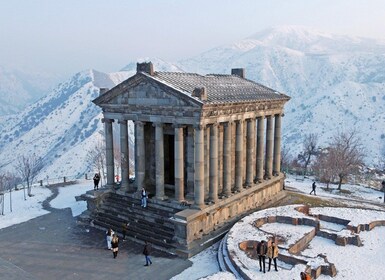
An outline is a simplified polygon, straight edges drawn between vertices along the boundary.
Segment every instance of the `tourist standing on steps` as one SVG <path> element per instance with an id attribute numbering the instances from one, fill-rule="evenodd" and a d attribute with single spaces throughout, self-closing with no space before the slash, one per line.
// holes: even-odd
<path id="1" fill-rule="evenodd" d="M 268 270 L 269 272 L 271 267 L 271 263 L 272 259 L 274 261 L 275 271 L 279 271 L 277 269 L 277 261 L 278 253 L 279 251 L 277 246 L 273 240 L 269 246 L 268 245 L 267 252 L 267 256 L 269 259 L 269 263 Z"/>
<path id="2" fill-rule="evenodd" d="M 143 266 L 148 266 L 152 264 L 152 262 L 149 255 L 150 255 L 151 249 L 151 248 L 147 241 L 145 241 L 145 245 L 143 250 L 143 254 L 145 255 L 146 264 Z"/>
<path id="3" fill-rule="evenodd" d="M 115 234 L 114 234 L 112 239 L 111 241 L 111 245 L 113 253 L 113 257 L 116 258 L 118 254 L 118 246 L 119 240 L 117 235 Z"/>
<path id="4" fill-rule="evenodd" d="M 316 195 L 316 185 L 315 180 L 312 185 L 312 191 L 310 193 L 311 195 L 314 191 L 314 195 Z"/>
<path id="5" fill-rule="evenodd" d="M 128 227 L 129 225 L 129 223 L 123 223 L 122 226 L 122 236 L 123 236 L 122 240 L 125 241 L 126 236 Z"/>
<path id="6" fill-rule="evenodd" d="M 94 190 L 98 190 L 98 186 L 100 181 L 100 175 L 97 173 L 96 172 L 93 178 L 94 184 Z"/>
<path id="7" fill-rule="evenodd" d="M 259 261 L 260 270 L 261 272 L 263 267 L 263 273 L 265 273 L 265 262 L 267 250 L 267 248 L 266 244 L 264 240 L 262 240 L 262 241 L 258 243 L 257 248 L 257 253 Z"/>
<path id="8" fill-rule="evenodd" d="M 144 187 L 143 186 L 141 193 L 141 206 L 145 208 L 147 207 L 147 200 L 148 196 L 146 191 Z"/>
<path id="9" fill-rule="evenodd" d="M 111 250 L 111 243 L 114 232 L 110 227 L 106 233 L 107 249 Z"/>

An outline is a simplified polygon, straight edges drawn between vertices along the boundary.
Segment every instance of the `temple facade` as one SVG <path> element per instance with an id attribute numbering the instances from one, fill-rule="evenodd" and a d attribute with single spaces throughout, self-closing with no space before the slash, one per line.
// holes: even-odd
<path id="1" fill-rule="evenodd" d="M 113 186 L 115 177 L 114 156 L 113 122 L 117 122 L 119 126 L 121 159 L 121 189 L 128 193 L 135 193 L 143 187 L 153 194 L 152 201 L 162 203 L 184 204 L 191 206 L 175 215 L 176 240 L 188 250 L 190 243 L 216 228 L 271 199 L 282 190 L 283 177 L 280 171 L 281 155 L 281 125 L 285 104 L 290 98 L 286 95 L 245 78 L 245 69 L 231 69 L 231 75 L 220 75 L 212 74 L 204 76 L 192 73 L 156 72 L 151 62 L 138 64 L 136 74 L 108 91 L 101 90 L 100 96 L 92 101 L 103 109 L 105 132 L 107 176 L 107 185 Z M 133 121 L 135 129 L 135 155 L 129 155 L 128 138 L 128 121 Z M 135 157 L 135 184 L 129 184 L 129 157 Z"/>

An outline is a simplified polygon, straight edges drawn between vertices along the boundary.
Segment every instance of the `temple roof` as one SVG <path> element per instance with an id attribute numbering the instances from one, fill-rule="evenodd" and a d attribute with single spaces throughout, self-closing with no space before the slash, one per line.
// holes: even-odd
<path id="1" fill-rule="evenodd" d="M 235 75 L 229 75 L 209 74 L 204 76 L 194 73 L 172 72 L 156 72 L 152 75 L 142 72 L 146 75 L 164 84 L 172 87 L 184 93 L 191 95 L 195 88 L 205 87 L 207 94 L 207 100 L 203 101 L 204 104 L 210 103 L 214 104 L 219 103 L 232 103 L 256 101 L 269 100 L 279 100 L 286 101 L 291 98 L 286 95 L 278 92 L 272 89 L 247 79 L 245 79 Z"/>

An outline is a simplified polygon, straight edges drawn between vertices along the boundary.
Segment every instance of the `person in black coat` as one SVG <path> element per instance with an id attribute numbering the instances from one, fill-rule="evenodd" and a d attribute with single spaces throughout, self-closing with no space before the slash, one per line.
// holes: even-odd
<path id="1" fill-rule="evenodd" d="M 114 234 L 112 239 L 111 241 L 111 245 L 113 253 L 113 257 L 116 258 L 118 254 L 118 249 L 119 239 L 116 234 Z"/>
<path id="2" fill-rule="evenodd" d="M 97 173 L 96 172 L 93 178 L 94 184 L 94 190 L 98 190 L 98 186 L 100 181 L 100 175 Z"/>
<path id="3" fill-rule="evenodd" d="M 311 195 L 314 191 L 314 195 L 316 195 L 316 184 L 317 183 L 313 182 L 312 187 L 312 191 L 310 193 Z"/>
<path id="4" fill-rule="evenodd" d="M 143 250 L 143 254 L 145 255 L 146 264 L 143 266 L 148 266 L 152 264 L 152 262 L 149 255 L 150 255 L 151 251 L 151 247 L 150 246 L 147 242 L 148 241 L 145 241 L 145 245 Z"/>
<path id="5" fill-rule="evenodd" d="M 262 266 L 263 268 L 263 273 L 265 273 L 265 263 L 267 250 L 267 246 L 264 240 L 262 240 L 262 241 L 258 243 L 257 248 L 257 253 L 259 261 L 260 271 L 262 271 Z"/>

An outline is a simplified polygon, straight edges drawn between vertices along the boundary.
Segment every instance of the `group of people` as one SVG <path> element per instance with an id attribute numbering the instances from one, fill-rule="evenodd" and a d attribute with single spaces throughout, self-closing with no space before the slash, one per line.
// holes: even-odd
<path id="1" fill-rule="evenodd" d="M 266 255 L 269 260 L 268 265 L 268 271 L 270 271 L 272 262 L 274 263 L 275 272 L 276 271 L 278 271 L 277 266 L 277 260 L 279 252 L 278 246 L 276 244 L 274 240 L 270 241 L 271 242 L 266 242 L 263 240 L 259 242 L 256 248 L 256 252 L 258 257 L 259 262 L 260 272 L 266 273 L 265 267 L 266 257 Z M 311 276 L 304 272 L 300 273 L 301 280 L 311 280 Z"/>
<path id="2" fill-rule="evenodd" d="M 108 250 L 112 250 L 113 254 L 113 258 L 116 258 L 118 254 L 119 248 L 119 239 L 116 233 L 115 233 L 111 228 L 107 230 L 106 234 L 107 248 Z M 146 241 L 143 250 L 143 255 L 145 256 L 145 260 L 146 262 L 145 266 L 148 266 L 152 264 L 151 257 L 150 259 L 151 248 L 150 244 Z M 123 232 L 122 230 L 123 236 L 123 240 L 126 240 L 125 239 L 127 228 L 129 224 L 125 223 L 123 226 Z"/>
<path id="3" fill-rule="evenodd" d="M 268 271 L 270 271 L 272 262 L 273 260 L 274 264 L 275 271 L 278 271 L 277 266 L 277 259 L 279 251 L 278 247 L 274 241 L 269 242 L 269 244 L 268 244 L 263 240 L 259 242 L 256 248 L 256 252 L 259 260 L 260 271 L 264 273 L 266 272 L 265 268 L 266 254 L 269 260 L 268 267 Z"/>

